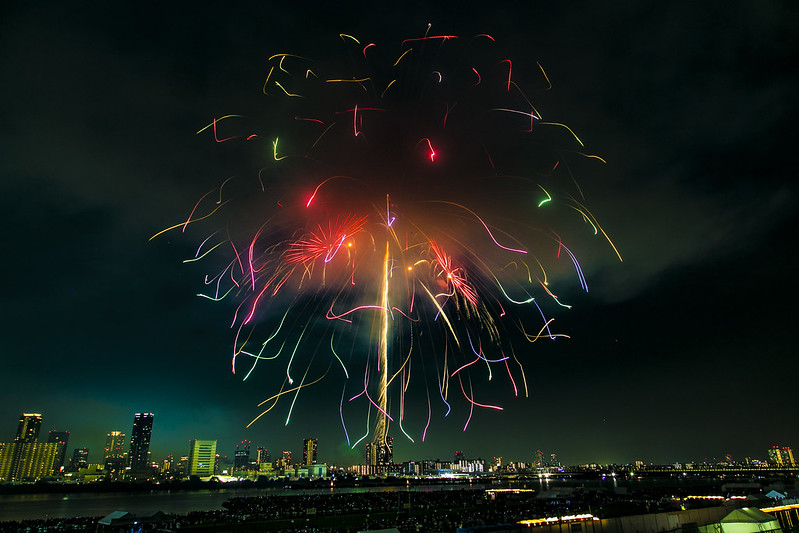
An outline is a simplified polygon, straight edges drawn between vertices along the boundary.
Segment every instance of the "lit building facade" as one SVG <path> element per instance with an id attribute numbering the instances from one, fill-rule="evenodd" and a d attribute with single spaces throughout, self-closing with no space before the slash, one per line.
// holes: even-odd
<path id="1" fill-rule="evenodd" d="M 795 466 L 796 464 L 791 447 L 785 446 L 773 446 L 768 451 L 768 459 L 769 463 L 779 466 Z"/>
<path id="2" fill-rule="evenodd" d="M 34 481 L 46 476 L 52 475 L 57 456 L 62 447 L 58 442 L 38 443 L 38 437 L 42 422 L 42 415 L 38 413 L 22 413 L 20 417 L 17 432 L 13 442 L 0 444 L 0 481 Z"/>
<path id="3" fill-rule="evenodd" d="M 201 440 L 195 439 L 190 442 L 188 461 L 188 476 L 207 477 L 214 475 L 214 469 L 216 458 L 216 452 L 217 440 Z"/>
<path id="4" fill-rule="evenodd" d="M 131 434 L 129 461 L 131 469 L 135 472 L 149 469 L 149 449 L 151 437 L 153 421 L 153 413 L 135 413 Z"/>
<path id="5" fill-rule="evenodd" d="M 0 482 L 7 481 L 9 480 L 13 463 L 14 453 L 16 450 L 16 443 L 0 443 Z"/>
<path id="6" fill-rule="evenodd" d="M 303 441 L 303 465 L 312 465 L 317 464 L 318 438 L 304 438 Z"/>
<path id="7" fill-rule="evenodd" d="M 36 443 L 17 443 L 18 450 L 15 464 L 13 467 L 11 478 L 15 480 L 34 480 L 51 475 L 53 472 L 53 465 L 60 450 L 60 445 L 57 443 Z"/>
<path id="8" fill-rule="evenodd" d="M 33 481 L 47 476 L 52 475 L 54 462 L 59 451 L 59 444 L 55 443 L 21 442 L 0 444 L 0 481 Z"/>

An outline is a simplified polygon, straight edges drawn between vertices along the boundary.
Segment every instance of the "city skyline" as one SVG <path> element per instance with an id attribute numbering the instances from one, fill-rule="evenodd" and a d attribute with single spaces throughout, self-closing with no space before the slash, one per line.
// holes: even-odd
<path id="1" fill-rule="evenodd" d="M 42 413 L 39 442 L 48 431 L 70 431 L 67 452 L 86 446 L 96 462 L 112 430 L 133 438 L 130 423 L 136 413 L 154 413 L 150 457 L 180 453 L 192 439 L 214 439 L 227 456 L 244 440 L 269 449 L 274 459 L 309 436 L 320 439 L 320 455 L 334 462 L 357 463 L 375 427 L 375 419 L 348 418 L 346 436 L 339 411 L 343 388 L 332 377 L 301 390 L 289 420 L 287 401 L 246 428 L 261 411 L 258 404 L 276 392 L 284 371 L 230 373 L 234 348 L 229 325 L 236 306 L 203 298 L 205 270 L 193 262 L 198 242 L 177 230 L 148 243 L 154 233 L 185 220 L 200 197 L 231 177 L 253 180 L 275 156 L 271 144 L 219 143 L 203 127 L 228 114 L 243 114 L 264 138 L 274 136 L 263 89 L 272 53 L 291 53 L 315 59 L 345 51 L 349 35 L 394 54 L 402 40 L 430 35 L 458 35 L 460 44 L 487 32 L 513 63 L 513 81 L 523 86 L 546 119 L 568 125 L 585 144 L 585 153 L 604 158 L 568 167 L 588 204 L 625 259 L 623 263 L 595 241 L 587 223 L 581 236 L 590 246 L 576 248 L 590 292 L 558 286 L 558 298 L 572 306 L 554 314 L 556 329 L 570 338 L 514 344 L 514 355 L 524 364 L 527 394 L 514 392 L 504 376 L 475 374 L 480 403 L 503 406 L 503 411 L 476 408 L 465 432 L 468 410 L 447 410 L 435 388 L 404 397 L 405 418 L 387 426 L 395 458 L 448 456 L 457 448 L 469 456 L 531 457 L 539 449 L 571 463 L 643 461 L 661 463 L 761 454 L 769 445 L 799 443 L 799 429 L 790 410 L 794 402 L 793 361 L 797 256 L 791 246 L 798 210 L 794 149 L 797 38 L 793 29 L 799 19 L 794 5 L 747 2 L 731 5 L 714 0 L 700 5 L 687 2 L 660 8 L 617 2 L 601 6 L 503 3 L 453 10 L 441 5 L 286 7 L 278 15 L 256 1 L 225 7 L 201 3 L 188 12 L 171 6 L 93 9 L 51 3 L 15 6 L 6 16 L 0 58 L 11 81 L 0 89 L 4 120 L 1 201 L 8 231 L 3 267 L 2 372 L 7 378 L 0 396 L 0 442 L 11 442 L 19 413 Z M 328 346 L 299 349 L 296 357 L 307 362 Z M 741 434 L 740 425 L 754 420 L 761 429 Z M 435 365 L 424 368 L 435 381 Z"/>
<path id="2" fill-rule="evenodd" d="M 782 443 L 765 442 L 761 448 L 745 455 L 737 456 L 725 451 L 715 456 L 700 458 L 685 457 L 662 463 L 645 460 L 641 457 L 633 457 L 623 461 L 607 462 L 597 460 L 561 462 L 559 452 L 551 449 L 545 453 L 538 449 L 533 449 L 525 456 L 507 456 L 500 453 L 476 454 L 468 453 L 468 448 L 453 449 L 450 455 L 393 457 L 391 447 L 393 438 L 389 437 L 388 452 L 371 452 L 372 442 L 364 443 L 350 462 L 339 462 L 337 466 L 395 464 L 409 461 L 430 460 L 440 460 L 469 461 L 479 459 L 487 461 L 501 460 L 526 463 L 538 466 L 593 464 L 606 464 L 633 465 L 639 463 L 650 464 L 714 463 L 731 462 L 739 464 L 750 462 L 766 462 L 780 466 L 789 466 L 795 464 L 792 446 Z M 104 465 L 107 470 L 123 470 L 126 466 L 133 469 L 133 438 L 129 439 L 121 431 L 112 431 L 105 435 L 105 446 L 92 453 L 88 446 L 66 446 L 70 431 L 52 431 L 48 433 L 47 442 L 61 444 L 55 461 L 61 460 L 65 468 L 64 457 L 85 462 Z M 202 450 L 205 458 L 208 454 L 212 442 L 214 452 L 234 468 L 246 469 L 253 459 L 260 464 L 267 455 L 271 457 L 273 448 L 246 440 L 232 444 L 227 452 L 224 446 L 219 445 L 219 439 L 192 439 L 187 440 L 187 449 L 173 449 L 149 458 L 148 467 L 170 458 L 174 461 L 184 455 L 191 457 L 193 449 Z M 322 457 L 319 459 L 319 439 L 315 437 L 303 437 L 295 446 L 293 451 L 299 450 L 300 466 L 320 463 L 336 465 L 337 461 L 325 457 L 324 441 L 322 445 Z M 43 422 L 43 414 L 23 413 L 20 417 L 15 439 L 7 441 L 33 443 L 37 440 L 32 436 L 23 441 L 19 436 L 33 433 Z M 135 413 L 134 418 L 134 430 L 144 414 L 147 418 L 151 434 L 154 413 Z M 274 453 L 275 460 L 291 463 L 292 449 Z M 256 454 L 251 456 L 251 448 L 256 446 Z M 28 430 L 32 420 L 34 431 Z M 205 459 L 205 468 L 210 467 Z"/>

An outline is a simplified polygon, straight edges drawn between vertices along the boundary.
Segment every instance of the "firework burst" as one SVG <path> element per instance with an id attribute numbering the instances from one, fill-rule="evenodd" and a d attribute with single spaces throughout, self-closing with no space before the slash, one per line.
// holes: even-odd
<path id="1" fill-rule="evenodd" d="M 582 142 L 567 125 L 545 121 L 532 100 L 552 87 L 540 64 L 522 73 L 533 89 L 524 93 L 515 79 L 520 73 L 489 34 L 466 38 L 426 34 L 391 47 L 362 42 L 346 34 L 338 39 L 347 61 L 313 61 L 305 56 L 283 53 L 270 57 L 262 90 L 269 116 L 268 125 L 252 129 L 242 114 L 219 117 L 198 132 L 218 142 L 254 144 L 265 163 L 250 179 L 238 178 L 203 196 L 183 222 L 167 229 L 207 231 L 193 261 L 225 258 L 218 270 L 206 277 L 204 299 L 236 301 L 230 326 L 234 332 L 232 370 L 248 379 L 259 365 L 269 365 L 269 376 L 282 375 L 280 388 L 262 403 L 257 419 L 285 401 L 286 425 L 302 391 L 326 379 L 341 379 L 340 416 L 343 434 L 353 446 L 373 433 L 372 443 L 385 443 L 389 424 L 395 422 L 405 436 L 424 440 L 435 411 L 448 416 L 456 405 L 465 406 L 464 431 L 475 408 L 503 409 L 481 401 L 479 383 L 489 380 L 505 381 L 514 395 L 528 395 L 524 366 L 530 350 L 520 351 L 514 344 L 566 336 L 554 331 L 548 308 L 569 308 L 556 294 L 553 279 L 561 280 L 565 262 L 584 291 L 589 289 L 576 255 L 553 225 L 569 213 L 583 231 L 594 233 L 619 255 L 585 201 L 568 168 L 569 159 L 602 159 L 584 152 Z M 350 437 L 347 421 L 358 411 L 366 415 L 366 431 L 360 439 Z M 410 409 L 406 395 L 419 390 L 423 408 Z"/>

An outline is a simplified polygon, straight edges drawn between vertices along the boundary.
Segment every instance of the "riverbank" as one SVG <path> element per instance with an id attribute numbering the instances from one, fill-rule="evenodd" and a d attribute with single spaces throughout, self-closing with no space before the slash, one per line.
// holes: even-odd
<path id="1" fill-rule="evenodd" d="M 146 491 L 127 492 L 123 491 L 80 493 L 43 493 L 0 495 L 0 522 L 42 519 L 64 519 L 82 516 L 102 517 L 113 511 L 124 510 L 138 515 L 158 511 L 168 514 L 183 515 L 194 512 L 221 510 L 226 501 L 236 498 L 255 498 L 269 496 L 296 496 L 354 494 L 369 492 L 403 493 L 408 492 L 427 492 L 457 490 L 470 485 L 448 484 L 409 485 L 404 483 L 395 485 L 347 486 L 330 486 L 329 482 L 323 486 L 296 485 L 265 487 L 230 485 L 188 490 Z M 474 488 L 484 488 L 481 484 Z"/>

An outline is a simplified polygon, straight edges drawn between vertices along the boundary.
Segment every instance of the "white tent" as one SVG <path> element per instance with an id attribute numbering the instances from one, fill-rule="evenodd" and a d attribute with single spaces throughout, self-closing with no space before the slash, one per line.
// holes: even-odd
<path id="1" fill-rule="evenodd" d="M 725 533 L 757 533 L 770 531 L 781 532 L 780 526 L 776 516 L 764 512 L 755 508 L 744 507 L 744 508 L 734 510 L 726 516 L 720 520 L 721 530 Z"/>
<path id="2" fill-rule="evenodd" d="M 121 523 L 129 523 L 132 519 L 133 515 L 128 512 L 124 511 L 113 511 L 98 521 L 99 524 L 104 525 L 117 525 Z"/>

